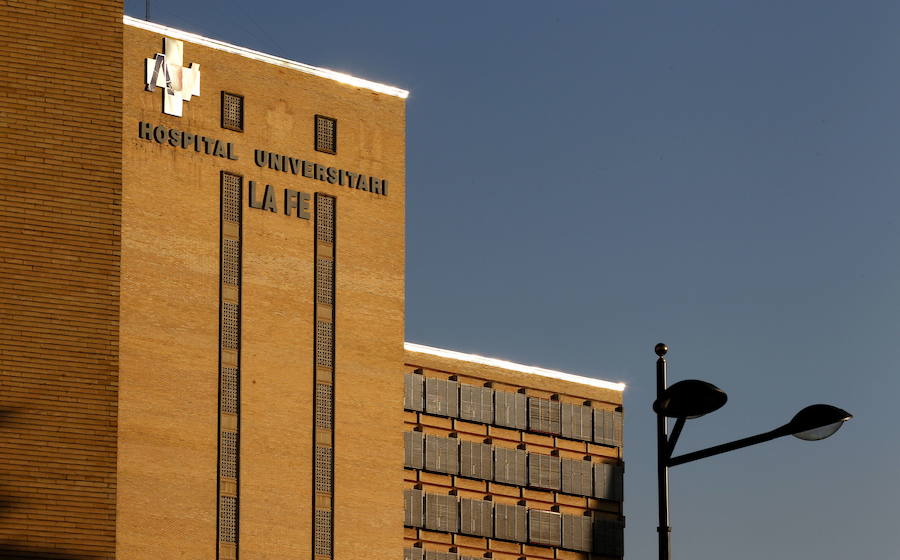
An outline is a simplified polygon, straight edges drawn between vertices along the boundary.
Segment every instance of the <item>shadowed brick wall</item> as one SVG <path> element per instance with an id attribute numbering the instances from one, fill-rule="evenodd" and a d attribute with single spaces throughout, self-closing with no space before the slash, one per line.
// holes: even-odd
<path id="1" fill-rule="evenodd" d="M 0 137 L 0 558 L 89 559 L 115 557 L 115 524 L 121 180 L 122 2 L 82 0 L 0 0 Z"/>

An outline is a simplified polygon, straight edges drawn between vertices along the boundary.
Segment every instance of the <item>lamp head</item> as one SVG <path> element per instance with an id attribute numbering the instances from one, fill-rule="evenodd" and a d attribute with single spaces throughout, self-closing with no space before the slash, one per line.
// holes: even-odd
<path id="1" fill-rule="evenodd" d="M 726 393 L 712 384 L 698 380 L 684 380 L 675 383 L 663 391 L 662 395 L 653 403 L 653 410 L 658 414 L 673 418 L 696 418 L 715 411 L 722 407 L 727 401 Z"/>
<path id="2" fill-rule="evenodd" d="M 852 414 L 834 406 L 823 404 L 815 404 L 807 407 L 798 412 L 786 426 L 792 435 L 802 440 L 813 441 L 824 439 L 832 435 L 842 426 L 844 422 L 852 418 Z"/>

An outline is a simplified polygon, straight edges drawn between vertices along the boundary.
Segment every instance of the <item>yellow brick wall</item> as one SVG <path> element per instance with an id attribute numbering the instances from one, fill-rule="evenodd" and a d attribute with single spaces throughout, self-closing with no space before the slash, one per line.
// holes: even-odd
<path id="1" fill-rule="evenodd" d="M 0 74 L 4 81 L 0 94 L 0 284 L 0 558 L 114 558 L 115 550 L 116 399 L 117 395 L 121 174 L 122 2 L 83 0 L 12 0 L 0 2 Z"/>
<path id="2" fill-rule="evenodd" d="M 184 103 L 182 118 L 161 114 L 161 91 L 144 92 L 143 61 L 161 51 L 163 35 L 126 25 L 124 77 L 124 169 L 118 517 L 119 557 L 129 559 L 214 558 L 216 533 L 216 467 L 219 264 L 219 172 L 223 170 L 244 176 L 241 358 L 240 555 L 257 560 L 311 557 L 314 222 L 247 208 L 247 181 L 337 197 L 336 240 L 335 501 L 335 557 L 396 560 L 402 551 L 402 379 L 395 373 L 402 362 L 404 235 L 404 100 L 192 43 L 184 42 L 184 62 L 201 64 L 201 95 Z M 388 197 L 255 166 L 254 147 L 390 179 Z M 231 161 L 138 138 L 139 120 L 234 142 L 239 159 Z M 313 116 L 318 113 L 338 119 L 338 155 L 312 151 Z M 244 95 L 245 132 L 220 129 L 220 91 Z"/>

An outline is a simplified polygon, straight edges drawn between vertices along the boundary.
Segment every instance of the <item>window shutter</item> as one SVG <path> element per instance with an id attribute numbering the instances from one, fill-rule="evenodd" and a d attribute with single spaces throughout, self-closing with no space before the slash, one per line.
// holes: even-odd
<path id="1" fill-rule="evenodd" d="M 496 539 L 519 542 L 527 542 L 526 528 L 527 524 L 526 509 L 524 506 L 519 506 L 503 504 L 495 504 L 494 509 L 494 535 Z"/>
<path id="2" fill-rule="evenodd" d="M 595 443 L 616 447 L 621 447 L 622 439 L 622 413 L 617 411 L 594 409 L 594 433 L 593 438 Z"/>
<path id="3" fill-rule="evenodd" d="M 456 553 L 441 551 L 430 550 L 426 550 L 424 556 L 424 560 L 458 560 L 458 554 Z"/>
<path id="4" fill-rule="evenodd" d="M 559 546 L 561 542 L 560 536 L 561 530 L 561 522 L 559 513 L 539 510 L 529 510 L 529 542 L 537 544 L 552 546 Z"/>
<path id="5" fill-rule="evenodd" d="M 455 438 L 446 438 L 429 435 L 425 437 L 425 470 L 436 472 L 451 474 L 458 474 L 459 470 L 458 440 Z"/>
<path id="6" fill-rule="evenodd" d="M 607 556 L 615 556 L 620 557 L 624 556 L 624 520 L 602 519 L 596 519 L 593 524 L 593 539 L 592 543 L 594 553 Z"/>
<path id="7" fill-rule="evenodd" d="M 417 469 L 424 469 L 424 435 L 420 432 L 412 431 L 404 432 L 404 449 L 405 461 L 404 466 L 408 468 Z"/>
<path id="8" fill-rule="evenodd" d="M 485 537 L 493 537 L 493 503 L 485 500 L 460 499 L 460 533 L 470 535 Z"/>
<path id="9" fill-rule="evenodd" d="M 582 515 L 570 515 L 564 514 L 562 517 L 562 548 L 579 551 L 587 552 L 591 552 L 592 530 L 592 526 L 591 517 Z"/>
<path id="10" fill-rule="evenodd" d="M 528 453 L 528 485 L 533 487 L 560 490 L 560 458 L 536 453 Z"/>
<path id="11" fill-rule="evenodd" d="M 530 397 L 528 400 L 529 413 L 528 418 L 528 429 L 532 431 L 553 434 L 560 434 L 560 426 L 561 422 L 560 413 L 560 402 L 534 397 Z"/>
<path id="12" fill-rule="evenodd" d="M 458 533 L 458 502 L 456 496 L 433 494 L 429 493 L 425 495 L 425 528 L 429 530 Z"/>
<path id="13" fill-rule="evenodd" d="M 592 496 L 592 485 L 594 475 L 591 462 L 584 460 L 561 459 L 561 490 L 566 493 L 584 496 Z"/>
<path id="14" fill-rule="evenodd" d="M 486 480 L 493 480 L 493 451 L 491 445 L 468 441 L 460 441 L 460 458 L 459 473 L 461 476 Z"/>
<path id="15" fill-rule="evenodd" d="M 406 410 L 423 411 L 424 407 L 424 378 L 422 375 L 413 373 L 406 373 L 404 377 L 404 407 Z"/>
<path id="16" fill-rule="evenodd" d="M 592 408 L 587 406 L 565 403 L 561 403 L 561 412 L 562 416 L 561 431 L 564 437 L 587 441 L 591 441 L 593 433 L 593 421 Z"/>
<path id="17" fill-rule="evenodd" d="M 423 491 L 415 489 L 406 489 L 404 492 L 404 501 L 405 505 L 404 516 L 404 525 L 411 527 L 422 527 L 424 518 L 423 497 Z"/>
<path id="18" fill-rule="evenodd" d="M 520 486 L 525 486 L 527 482 L 526 471 L 526 452 L 522 450 L 497 447 L 494 450 L 495 465 L 494 472 L 494 481 Z"/>
<path id="19" fill-rule="evenodd" d="M 486 387 L 481 387 L 470 385 L 460 384 L 459 418 L 466 420 L 487 424 L 493 423 L 494 416 L 493 405 L 493 389 Z"/>
<path id="20" fill-rule="evenodd" d="M 523 394 L 497 390 L 498 391 L 494 391 L 495 409 L 495 425 L 523 430 L 527 428 L 527 397 Z"/>
<path id="21" fill-rule="evenodd" d="M 416 547 L 409 547 L 404 549 L 404 560 L 423 560 L 424 556 L 422 548 Z"/>
<path id="22" fill-rule="evenodd" d="M 458 383 L 454 381 L 432 378 L 425 378 L 425 412 L 436 415 L 454 417 L 458 416 Z"/>
<path id="23" fill-rule="evenodd" d="M 598 463 L 594 465 L 594 496 L 598 498 L 616 501 L 623 501 L 623 479 L 624 469 L 621 465 L 617 465 L 608 463 Z"/>

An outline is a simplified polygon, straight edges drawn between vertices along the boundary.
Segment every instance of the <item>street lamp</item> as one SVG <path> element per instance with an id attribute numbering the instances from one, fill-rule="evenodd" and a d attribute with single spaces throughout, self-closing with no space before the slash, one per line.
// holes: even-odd
<path id="1" fill-rule="evenodd" d="M 668 499 L 668 468 L 789 435 L 808 441 L 817 441 L 828 437 L 836 432 L 852 415 L 841 409 L 827 404 L 815 404 L 802 409 L 790 421 L 774 430 L 679 456 L 673 456 L 675 446 L 687 419 L 697 418 L 721 408 L 728 400 L 724 391 L 709 383 L 697 380 L 683 380 L 666 387 L 666 361 L 663 356 L 667 353 L 668 347 L 660 342 L 654 349 L 658 357 L 656 366 L 657 378 L 657 397 L 652 407 L 657 416 L 657 457 L 659 524 L 659 560 L 671 560 L 670 541 L 671 528 L 669 524 Z M 667 418 L 677 419 L 669 437 Z"/>

